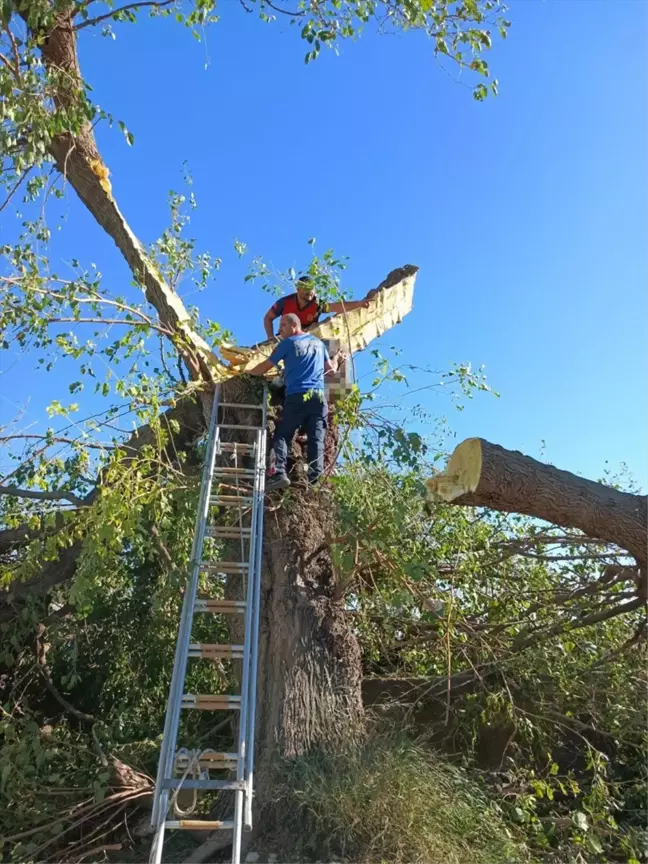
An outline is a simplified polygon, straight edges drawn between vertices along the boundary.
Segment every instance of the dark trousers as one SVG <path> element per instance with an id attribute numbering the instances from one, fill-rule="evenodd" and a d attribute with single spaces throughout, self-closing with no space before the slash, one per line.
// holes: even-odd
<path id="1" fill-rule="evenodd" d="M 281 419 L 276 427 L 273 444 L 275 455 L 275 470 L 277 474 L 286 474 L 288 450 L 294 434 L 299 427 L 305 426 L 307 434 L 308 477 L 311 483 L 315 482 L 323 472 L 324 464 L 324 441 L 328 408 L 326 401 L 318 393 L 286 395 Z"/>

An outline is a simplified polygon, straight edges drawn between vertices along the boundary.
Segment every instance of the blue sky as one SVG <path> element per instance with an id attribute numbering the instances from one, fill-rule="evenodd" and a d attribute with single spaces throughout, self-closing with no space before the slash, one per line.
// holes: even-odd
<path id="1" fill-rule="evenodd" d="M 646 486 L 648 410 L 647 191 L 647 6 L 641 2 L 577 2 L 524 0 L 510 3 L 511 35 L 487 57 L 500 84 L 500 96 L 481 105 L 439 68 L 423 35 L 367 35 L 305 67 L 304 44 L 285 20 L 266 26 L 231 3 L 201 45 L 174 22 L 143 19 L 137 26 L 117 25 L 115 42 L 86 29 L 79 40 L 82 68 L 101 106 L 123 120 L 136 136 L 130 149 L 118 129 L 99 129 L 99 142 L 122 211 L 144 243 L 152 242 L 168 223 L 167 192 L 182 187 L 182 162 L 189 164 L 199 205 L 190 227 L 200 246 L 224 258 L 224 266 L 212 287 L 190 297 L 205 314 L 233 330 L 242 345 L 260 339 L 269 296 L 242 281 L 245 268 L 232 251 L 234 237 L 279 268 L 308 265 L 308 237 L 351 258 L 344 284 L 360 297 L 397 265 L 419 264 L 414 310 L 384 343 L 402 348 L 402 362 L 443 369 L 456 360 L 482 364 L 501 398 L 479 397 L 458 414 L 442 398 L 422 393 L 419 400 L 434 414 L 446 414 L 458 440 L 475 434 L 594 478 L 626 461 L 638 482 Z M 65 229 L 54 248 L 62 260 L 94 261 L 117 293 L 127 291 L 129 275 L 113 244 L 72 197 L 64 207 Z M 58 372 L 36 378 L 27 358 L 12 367 L 5 356 L 0 381 L 3 419 L 33 390 L 29 413 L 45 427 L 40 410 L 56 388 Z M 4 239 L 13 229 L 4 213 Z"/>

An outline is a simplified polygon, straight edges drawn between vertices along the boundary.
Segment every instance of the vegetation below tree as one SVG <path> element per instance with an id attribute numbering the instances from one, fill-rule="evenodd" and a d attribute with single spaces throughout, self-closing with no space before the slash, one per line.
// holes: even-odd
<path id="1" fill-rule="evenodd" d="M 449 764 L 424 745 L 418 745 L 403 735 L 374 736 L 367 741 L 332 754 L 314 752 L 287 765 L 285 789 L 277 788 L 277 828 L 272 839 L 276 845 L 285 836 L 282 860 L 301 860 L 371 862 L 393 862 L 397 864 L 435 862 L 489 864 L 529 860 L 520 831 L 507 825 L 497 804 L 462 770 Z"/>
<path id="2" fill-rule="evenodd" d="M 425 502 L 422 494 L 426 452 L 419 438 L 391 426 L 381 453 L 372 440 L 348 453 L 345 464 L 334 478 L 336 536 L 330 538 L 339 583 L 362 648 L 365 702 L 387 736 L 326 756 L 319 752 L 292 762 L 276 792 L 280 814 L 299 812 L 301 845 L 293 853 L 321 860 L 382 860 L 432 860 L 583 860 L 641 860 L 644 842 L 646 714 L 640 695 L 645 677 L 645 650 L 638 611 L 580 627 L 593 613 L 618 607 L 634 586 L 609 574 L 622 572 L 618 551 L 528 519 Z M 130 842 L 124 826 L 137 835 L 146 821 L 163 720 L 198 483 L 199 451 L 190 450 L 180 469 L 161 477 L 119 466 L 115 487 L 108 487 L 87 516 L 94 523 L 74 585 L 54 591 L 46 613 L 36 599 L 25 604 L 20 615 L 2 622 L 7 689 L 3 698 L 1 774 L 2 830 L 8 860 L 71 860 L 94 846 L 121 844 L 118 855 L 145 854 L 146 838 Z M 227 722 L 186 716 L 182 739 L 225 748 L 230 732 Z M 188 688 L 198 692 L 224 692 L 230 683 L 217 666 L 192 666 Z M 287 852 L 285 818 L 279 818 L 276 833 L 261 842 Z M 11 499 L 4 519 L 21 522 L 28 514 Z M 282 506 L 289 510 L 304 507 L 299 490 L 288 493 Z M 227 641 L 207 621 L 201 639 Z M 508 833 L 481 828 L 484 812 L 490 825 L 507 826 Z M 392 815 L 380 836 L 376 829 L 386 811 Z M 410 738 L 394 738 L 390 730 L 407 728 Z M 33 539 L 32 554 L 41 551 L 43 540 Z M 16 572 L 10 556 L 4 572 Z"/>

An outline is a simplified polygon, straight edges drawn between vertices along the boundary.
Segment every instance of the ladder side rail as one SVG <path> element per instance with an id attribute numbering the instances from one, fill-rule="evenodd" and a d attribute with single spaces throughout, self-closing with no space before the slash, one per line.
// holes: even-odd
<path id="1" fill-rule="evenodd" d="M 188 581 L 183 602 L 168 702 L 156 783 L 152 821 L 153 827 L 161 826 L 162 835 L 170 793 L 162 788 L 163 780 L 171 776 L 181 708 L 182 695 L 187 666 L 194 608 L 202 558 L 206 524 L 209 512 L 212 479 L 219 435 L 217 420 L 220 395 L 220 386 L 216 384 L 209 430 L 208 447 L 202 473 L 199 503 L 197 510 L 190 564 L 190 577 Z M 157 845 L 155 862 L 161 860 L 163 835 Z"/>
<path id="2" fill-rule="evenodd" d="M 246 773 L 246 747 L 250 708 L 249 695 L 251 631 L 253 619 L 254 579 L 257 543 L 257 526 L 260 512 L 259 505 L 259 480 L 257 472 L 254 479 L 252 502 L 252 520 L 249 549 L 245 621 L 244 650 L 241 689 L 241 703 L 239 724 L 237 776 L 237 781 L 243 781 Z M 241 837 L 244 813 L 244 791 L 236 791 L 232 859 L 232 864 L 239 864 L 241 852 Z M 259 459 L 259 450 L 262 444 L 262 432 L 256 434 L 255 465 Z"/>
<path id="3" fill-rule="evenodd" d="M 263 405 L 262 428 L 260 435 L 260 445 L 255 467 L 257 475 L 255 479 L 259 486 L 258 499 L 259 516 L 256 526 L 256 539 L 254 563 L 252 640 L 251 649 L 251 664 L 249 684 L 248 733 L 248 741 L 246 751 L 246 800 L 244 825 L 247 832 L 252 829 L 252 816 L 254 765 L 254 754 L 259 641 L 259 633 L 261 594 L 261 578 L 263 542 L 265 485 L 267 435 L 267 384 L 263 392 Z"/>

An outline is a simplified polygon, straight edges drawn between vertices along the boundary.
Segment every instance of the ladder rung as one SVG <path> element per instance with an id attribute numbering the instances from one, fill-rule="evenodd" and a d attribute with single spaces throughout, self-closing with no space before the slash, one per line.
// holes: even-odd
<path id="1" fill-rule="evenodd" d="M 223 477 L 236 476 L 254 476 L 256 472 L 255 469 L 250 469 L 226 466 L 224 467 L 219 467 L 214 469 L 214 477 L 223 476 Z"/>
<path id="2" fill-rule="evenodd" d="M 255 444 L 236 442 L 223 442 L 219 441 L 218 444 L 219 452 L 247 452 L 254 451 L 256 447 Z"/>
<path id="3" fill-rule="evenodd" d="M 210 752 L 208 751 L 201 754 L 199 760 L 200 769 L 207 770 L 220 770 L 232 768 L 237 766 L 239 757 L 238 753 L 218 752 Z M 180 770 L 184 770 L 188 766 L 189 762 L 188 757 L 183 754 L 175 756 L 174 763 L 175 767 Z"/>
<path id="4" fill-rule="evenodd" d="M 233 429 L 252 431 L 250 430 L 259 431 L 264 427 L 256 425 L 238 424 L 231 424 L 219 423 L 218 426 L 221 429 Z"/>
<path id="5" fill-rule="evenodd" d="M 223 402 L 218 404 L 220 408 L 226 407 L 230 408 L 253 409 L 263 410 L 265 404 L 257 404 L 231 403 L 227 403 Z"/>
<path id="6" fill-rule="evenodd" d="M 200 566 L 200 570 L 209 572 L 234 573 L 246 572 L 249 566 L 249 562 L 220 561 L 222 562 L 201 562 Z"/>
<path id="7" fill-rule="evenodd" d="M 244 539 L 251 537 L 251 528 L 240 528 L 236 526 L 219 526 L 206 529 L 205 536 L 212 538 L 235 539 L 245 538 Z"/>
<path id="8" fill-rule="evenodd" d="M 166 828 L 170 830 L 234 830 L 234 821 L 209 821 L 185 819 L 175 821 L 171 820 L 164 823 Z"/>
<path id="9" fill-rule="evenodd" d="M 246 609 L 246 602 L 239 600 L 223 600 L 207 598 L 197 598 L 194 607 L 194 612 L 201 612 L 217 614 L 244 614 Z"/>
<path id="10" fill-rule="evenodd" d="M 198 643 L 190 643 L 188 656 L 192 658 L 209 659 L 243 659 L 244 646 L 236 644 L 220 644 Z"/>
<path id="11" fill-rule="evenodd" d="M 241 695 L 220 694 L 212 695 L 203 695 L 183 694 L 182 699 L 182 708 L 192 708 L 198 710 L 240 710 Z"/>
<path id="12" fill-rule="evenodd" d="M 231 506 L 250 507 L 253 503 L 252 497 L 246 497 L 226 495 L 218 495 L 210 497 L 210 506 Z"/>
<path id="13" fill-rule="evenodd" d="M 232 790 L 245 791 L 247 783 L 243 780 L 239 781 L 235 780 L 218 780 L 208 779 L 208 780 L 173 778 L 162 781 L 162 788 L 166 789 L 209 790 Z"/>

